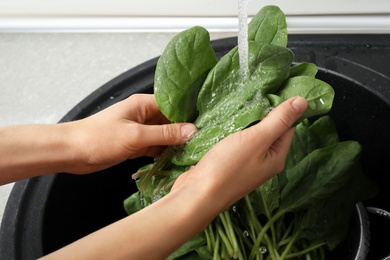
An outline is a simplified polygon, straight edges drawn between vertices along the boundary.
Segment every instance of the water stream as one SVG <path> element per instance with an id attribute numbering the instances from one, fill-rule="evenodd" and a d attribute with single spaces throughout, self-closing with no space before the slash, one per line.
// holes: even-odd
<path id="1" fill-rule="evenodd" d="M 239 54 L 240 74 L 244 79 L 247 75 L 249 70 L 248 59 L 248 24 L 247 20 L 248 16 L 247 8 L 248 4 L 248 0 L 238 0 L 238 20 L 239 24 L 238 33 L 238 50 Z"/>

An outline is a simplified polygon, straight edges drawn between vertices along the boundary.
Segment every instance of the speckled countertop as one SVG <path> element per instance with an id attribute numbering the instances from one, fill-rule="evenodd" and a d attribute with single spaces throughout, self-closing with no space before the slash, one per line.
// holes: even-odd
<path id="1" fill-rule="evenodd" d="M 148 60 L 159 56 L 174 33 L 0 33 L 0 126 L 23 124 L 42 123 L 49 124 L 56 123 L 77 104 L 95 90 L 116 76 Z M 6 203 L 13 186 L 12 182 L 11 184 L 0 186 L 0 222 L 2 218 Z M 227 33 L 211 33 L 212 39 L 228 37 L 235 34 L 231 32 Z"/>

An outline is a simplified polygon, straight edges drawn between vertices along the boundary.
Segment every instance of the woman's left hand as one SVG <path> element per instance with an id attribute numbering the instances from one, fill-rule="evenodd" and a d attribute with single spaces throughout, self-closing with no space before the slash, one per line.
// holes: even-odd
<path id="1" fill-rule="evenodd" d="M 77 161 L 81 162 L 75 168 L 68 171 L 75 173 L 87 173 L 103 169 L 119 163 L 125 160 L 141 156 L 155 156 L 159 154 L 165 146 L 182 144 L 189 140 L 196 130 L 195 125 L 188 123 L 181 123 L 171 124 L 159 110 L 153 95 L 149 94 L 135 94 L 124 100 L 115 104 L 96 114 L 79 121 L 73 122 L 74 131 L 72 131 L 74 144 L 80 157 Z"/>

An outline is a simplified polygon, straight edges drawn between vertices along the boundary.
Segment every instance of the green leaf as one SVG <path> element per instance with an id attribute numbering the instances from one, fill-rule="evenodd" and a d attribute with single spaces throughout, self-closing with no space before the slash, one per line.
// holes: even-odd
<path id="1" fill-rule="evenodd" d="M 195 122 L 199 130 L 191 140 L 185 145 L 180 153 L 173 157 L 172 162 L 177 165 L 191 165 L 197 163 L 203 155 L 217 143 L 228 135 L 235 132 L 243 129 L 252 123 L 262 119 L 269 112 L 270 104 L 263 94 L 278 88 L 289 74 L 290 65 L 293 58 L 292 52 L 283 47 L 273 45 L 250 42 L 249 46 L 250 54 L 249 65 L 250 73 L 247 79 L 241 79 L 239 72 L 239 62 L 236 48 L 221 59 L 209 74 L 198 96 L 198 102 L 199 116 Z"/>
<path id="2" fill-rule="evenodd" d="M 201 232 L 188 241 L 181 246 L 169 256 L 166 260 L 187 259 L 206 259 L 204 258 L 200 258 L 200 256 L 207 255 L 207 251 L 209 256 L 210 254 L 207 249 L 202 247 L 206 244 L 206 239 L 204 233 L 205 232 Z M 206 252 L 203 250 L 207 250 Z"/>
<path id="3" fill-rule="evenodd" d="M 250 22 L 248 31 L 249 37 L 249 72 L 247 77 L 243 78 L 239 69 L 238 47 L 233 48 L 217 63 L 215 54 L 211 46 L 208 32 L 203 27 L 193 27 L 179 34 L 170 42 L 157 63 L 154 90 L 157 103 L 164 115 L 173 122 L 186 121 L 194 122 L 200 130 L 184 147 L 169 147 L 166 151 L 175 151 L 167 154 L 145 169 L 154 174 L 141 176 L 137 186 L 147 178 L 143 192 L 136 192 L 124 202 L 126 209 L 130 214 L 151 203 L 160 196 L 164 196 L 169 190 L 160 187 L 170 187 L 174 180 L 192 165 L 198 162 L 209 149 L 228 135 L 245 128 L 265 117 L 269 110 L 291 97 L 299 95 L 307 99 L 310 106 L 301 118 L 288 154 L 285 168 L 281 173 L 264 184 L 244 199 L 237 203 L 231 221 L 232 229 L 241 237 L 237 240 L 242 247 L 242 255 L 255 255 L 261 245 L 265 244 L 275 256 L 289 255 L 289 252 L 278 252 L 290 247 L 285 244 L 290 243 L 293 250 L 306 247 L 309 240 L 312 244 L 327 243 L 328 248 L 333 249 L 345 236 L 348 222 L 355 202 L 373 197 L 377 191 L 376 186 L 364 176 L 359 163 L 361 147 L 356 141 L 340 142 L 334 123 L 330 117 L 323 117 L 311 124 L 306 118 L 327 113 L 333 105 L 334 91 L 330 85 L 314 77 L 318 71 L 316 64 L 302 63 L 292 66 L 293 54 L 287 47 L 287 24 L 283 13 L 277 6 L 265 6 Z M 203 232 L 188 241 L 167 259 L 211 259 L 213 253 L 205 246 L 207 242 Z M 219 235 L 214 242 L 216 255 L 225 255 L 227 247 L 219 243 Z M 250 233 L 249 237 L 242 238 L 243 231 Z M 261 223 L 268 218 L 269 222 Z M 293 222 L 288 222 L 294 217 Z"/>
<path id="4" fill-rule="evenodd" d="M 318 67 L 314 64 L 313 63 L 309 63 L 303 62 L 304 63 L 300 63 L 293 66 L 290 71 L 290 78 L 298 76 L 309 76 L 314 78 L 316 75 L 318 71 Z"/>
<path id="5" fill-rule="evenodd" d="M 316 143 L 314 139 L 310 130 L 310 122 L 306 119 L 299 123 L 296 127 L 295 132 L 292 143 L 291 143 L 287 157 L 285 165 L 285 170 L 291 168 L 295 166 L 310 153 L 315 149 L 319 148 L 321 147 L 316 146 Z"/>
<path id="6" fill-rule="evenodd" d="M 275 94 L 267 94 L 266 96 L 270 103 L 271 107 L 275 107 L 282 103 L 284 101 L 286 101 L 284 99 L 279 96 Z"/>
<path id="7" fill-rule="evenodd" d="M 304 238 L 316 243 L 326 243 L 329 250 L 335 249 L 347 236 L 349 229 L 349 223 L 357 202 L 366 200 L 374 197 L 377 193 L 377 185 L 363 174 L 360 163 L 356 162 L 349 170 L 348 174 L 352 176 L 351 181 L 340 186 L 338 190 L 332 193 L 327 199 L 322 202 L 317 203 L 308 209 L 305 215 L 301 217 L 299 225 L 300 233 L 300 238 Z"/>
<path id="8" fill-rule="evenodd" d="M 313 123 L 310 127 L 310 133 L 313 137 L 316 143 L 316 148 L 324 147 L 335 144 L 339 142 L 340 142 L 339 137 L 338 130 L 337 132 L 336 126 L 332 118 L 328 115 L 321 117 L 314 122 Z"/>
<path id="9" fill-rule="evenodd" d="M 324 199 L 351 180 L 352 176 L 348 170 L 355 165 L 359 161 L 361 148 L 358 142 L 352 141 L 345 141 L 332 146 L 328 146 L 314 151 L 309 154 L 294 167 L 286 170 L 286 177 L 288 181 L 284 187 L 281 194 L 281 210 L 289 212 L 308 207 L 312 205 L 319 200 Z"/>
<path id="10" fill-rule="evenodd" d="M 142 209 L 143 207 L 143 205 L 141 201 L 141 195 L 139 191 L 136 192 L 131 195 L 131 196 L 124 200 L 124 208 L 127 214 L 130 215 Z"/>
<path id="11" fill-rule="evenodd" d="M 252 204 L 255 211 L 257 215 L 263 214 L 263 215 L 267 216 L 267 212 L 274 213 L 275 210 L 279 208 L 280 204 L 281 187 L 279 183 L 279 176 L 277 175 L 272 178 L 262 185 L 249 195 L 253 202 Z"/>
<path id="12" fill-rule="evenodd" d="M 302 115 L 301 119 L 319 115 L 328 113 L 332 107 L 333 103 L 334 95 L 334 89 L 330 85 L 325 82 L 315 78 L 308 76 L 296 76 L 298 77 L 289 78 L 285 83 L 281 90 L 276 94 L 285 100 L 291 97 L 298 96 L 304 97 L 308 102 L 308 107 L 304 114 Z"/>
<path id="13" fill-rule="evenodd" d="M 253 17 L 248 26 L 248 41 L 256 41 L 262 43 L 268 43 L 281 46 L 286 47 L 288 39 L 287 25 L 284 13 L 276 6 L 265 6 Z"/>
<path id="14" fill-rule="evenodd" d="M 289 74 L 289 70 L 294 56 L 292 52 L 286 48 L 268 44 L 264 44 L 256 42 L 249 42 L 248 46 L 249 50 L 249 59 L 248 63 L 250 72 L 247 79 L 242 79 L 239 69 L 239 64 L 238 47 L 234 48 L 224 56 L 210 72 L 205 81 L 199 94 L 197 106 L 199 110 L 200 115 L 214 108 L 214 106 L 236 91 L 235 95 L 241 95 L 252 96 L 258 93 L 262 94 L 273 93 L 277 90 Z"/>
<path id="15" fill-rule="evenodd" d="M 161 112 L 172 122 L 192 122 L 197 117 L 196 105 L 196 101 L 198 93 L 209 70 L 215 65 L 217 61 L 215 53 L 210 43 L 210 38 L 207 30 L 199 26 L 195 26 L 180 33 L 173 38 L 166 47 L 157 63 L 155 74 L 154 91 L 156 101 Z"/>
<path id="16" fill-rule="evenodd" d="M 285 169 L 288 169 L 294 166 L 298 163 L 307 155 L 316 149 L 325 147 L 331 145 L 339 143 L 339 138 L 337 130 L 333 120 L 332 120 L 330 116 L 322 116 L 311 124 L 308 119 L 303 120 L 300 124 L 297 125 L 292 143 L 290 147 L 288 155 L 286 160 Z"/>
<path id="17" fill-rule="evenodd" d="M 179 177 L 182 173 L 186 172 L 189 168 L 188 166 L 183 166 L 185 167 L 179 166 L 174 165 L 170 171 L 170 175 L 172 179 L 175 179 Z"/>

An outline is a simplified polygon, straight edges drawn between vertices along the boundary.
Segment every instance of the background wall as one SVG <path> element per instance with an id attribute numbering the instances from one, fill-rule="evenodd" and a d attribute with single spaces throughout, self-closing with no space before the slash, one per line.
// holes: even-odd
<path id="1" fill-rule="evenodd" d="M 60 0 L 56 1 L 48 0 L 1 0 L 0 5 L 0 31 L 14 32 L 19 31 L 43 31 L 47 32 L 70 31 L 124 31 L 128 32 L 163 31 L 179 31 L 194 25 L 201 25 L 212 31 L 233 31 L 237 29 L 237 0 L 148 0 L 139 1 L 119 0 Z M 295 33 L 307 32 L 314 33 L 321 33 L 334 31 L 351 32 L 374 30 L 378 33 L 390 30 L 390 1 L 386 0 L 326 0 L 249 0 L 248 7 L 248 16 L 254 16 L 263 5 L 278 5 L 287 16 L 290 32 Z"/>
<path id="2" fill-rule="evenodd" d="M 62 0 L 58 1 L 46 0 L 2 0 L 0 3 L 0 14 L 21 15 L 108 15 L 153 16 L 197 16 L 201 17 L 208 16 L 235 16 L 237 13 L 237 0 L 163 0 L 144 0 L 140 1 L 118 0 Z M 389 0 L 373 0 L 369 1 L 363 0 L 329 0 L 325 1 L 307 0 L 250 0 L 248 4 L 249 15 L 254 15 L 261 6 L 268 5 L 276 5 L 282 8 L 287 15 L 322 14 L 355 14 L 384 13 L 389 11 Z"/>

